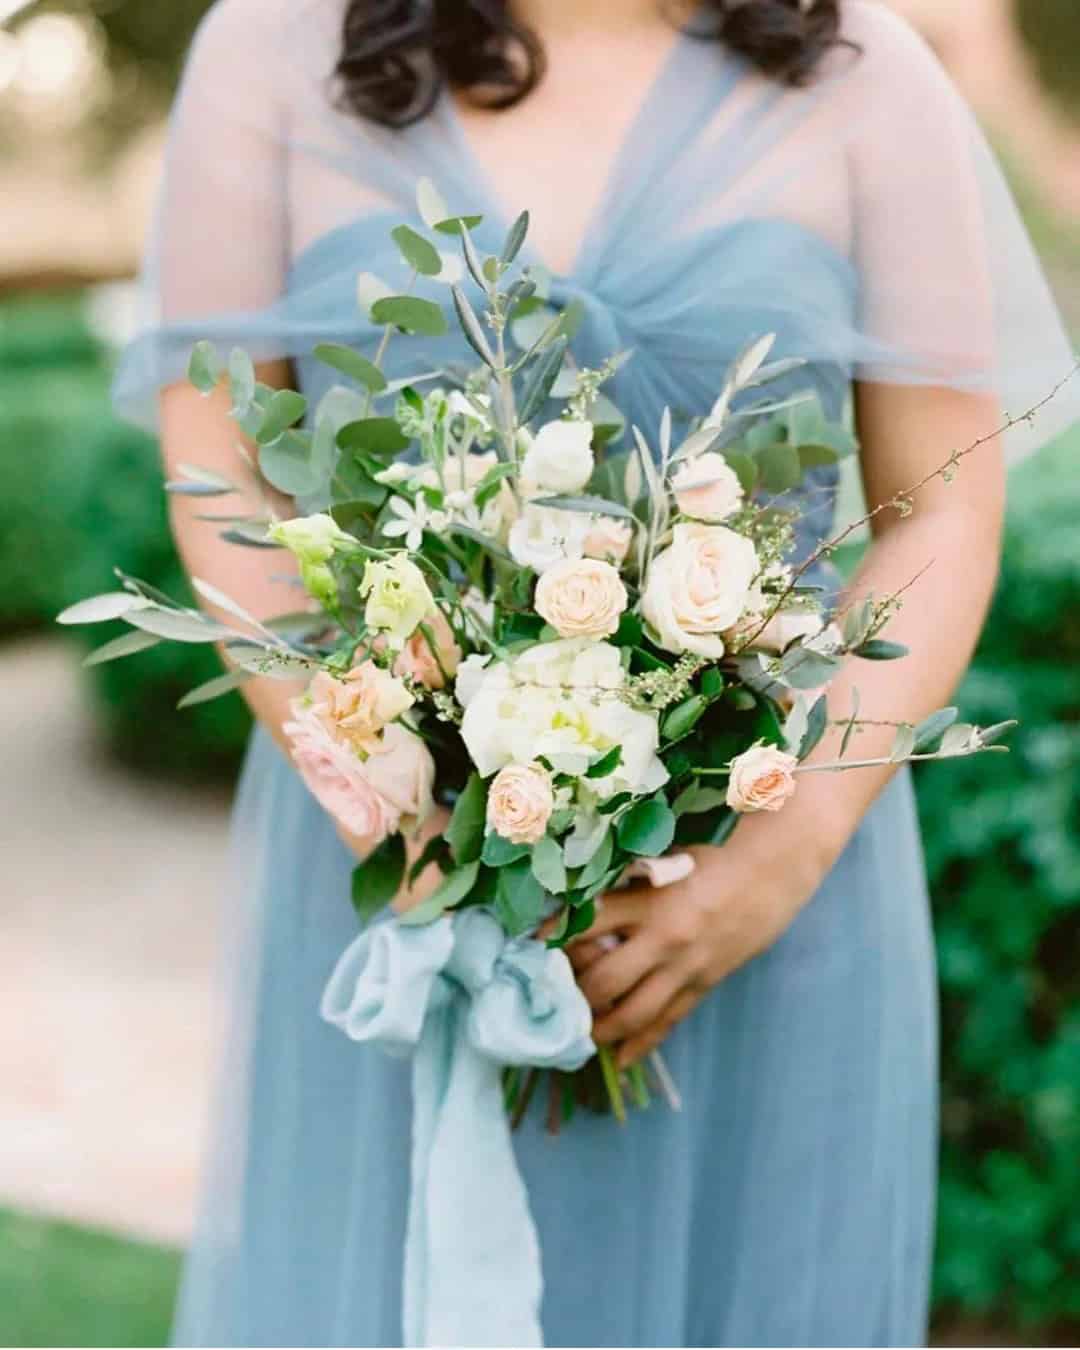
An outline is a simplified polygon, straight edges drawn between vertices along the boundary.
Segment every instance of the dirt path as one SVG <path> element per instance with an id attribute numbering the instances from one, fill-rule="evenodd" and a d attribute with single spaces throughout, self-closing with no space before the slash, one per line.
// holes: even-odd
<path id="1" fill-rule="evenodd" d="M 0 664 L 0 815 L 3 839 L 3 879 L 0 903 L 0 1202 L 166 1240 L 182 1240 L 189 1229 L 206 1104 L 215 1006 L 212 982 L 217 930 L 216 909 L 224 863 L 227 803 L 135 780 L 103 761 L 73 656 L 62 643 L 49 638 L 6 647 Z"/>

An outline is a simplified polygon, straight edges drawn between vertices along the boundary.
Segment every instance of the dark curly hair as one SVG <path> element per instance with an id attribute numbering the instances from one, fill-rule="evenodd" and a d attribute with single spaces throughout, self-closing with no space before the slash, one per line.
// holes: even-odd
<path id="1" fill-rule="evenodd" d="M 467 90 L 480 105 L 495 109 L 510 107 L 527 96 L 541 80 L 545 66 L 544 48 L 535 33 L 514 19 L 505 0 L 349 0 L 344 23 L 343 50 L 336 71 L 339 101 L 348 111 L 391 127 L 406 127 L 430 114 L 444 86 Z M 807 81 L 824 52 L 839 41 L 841 0 L 705 0 L 691 34 L 720 41 L 780 82 L 797 85 Z"/>

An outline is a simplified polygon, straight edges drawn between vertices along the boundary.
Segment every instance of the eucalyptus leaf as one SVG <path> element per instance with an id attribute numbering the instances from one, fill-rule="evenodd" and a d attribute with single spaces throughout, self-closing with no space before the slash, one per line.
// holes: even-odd
<path id="1" fill-rule="evenodd" d="M 661 726 L 661 735 L 669 741 L 676 741 L 687 735 L 703 716 L 708 706 L 707 700 L 701 694 L 695 694 L 672 708 L 665 716 Z"/>
<path id="2" fill-rule="evenodd" d="M 495 369 L 496 361 L 478 318 L 463 290 L 458 286 L 452 286 L 451 293 L 458 318 L 466 339 L 480 357 L 490 368 Z"/>
<path id="3" fill-rule="evenodd" d="M 614 838 L 612 832 L 605 823 L 604 832 L 596 848 L 585 863 L 576 880 L 576 888 L 587 890 L 598 882 L 609 869 L 614 850 Z"/>
<path id="4" fill-rule="evenodd" d="M 553 496 L 534 499 L 534 505 L 550 507 L 562 510 L 611 516 L 636 522 L 636 518 L 631 510 L 622 504 L 605 498 L 593 496 Z"/>
<path id="5" fill-rule="evenodd" d="M 523 393 L 518 412 L 519 423 L 523 425 L 529 422 L 541 409 L 549 397 L 563 364 L 568 344 L 566 338 L 561 338 L 540 356 L 531 372 Z"/>
<path id="6" fill-rule="evenodd" d="M 442 271 L 442 259 L 437 249 L 424 237 L 407 225 L 403 224 L 392 230 L 391 235 L 406 263 L 417 272 L 426 276 L 436 276 Z"/>
<path id="7" fill-rule="evenodd" d="M 391 287 L 380 278 L 371 273 L 364 272 L 358 275 L 356 286 L 356 294 L 359 307 L 370 316 L 376 303 L 384 299 L 391 298 L 394 293 Z"/>
<path id="8" fill-rule="evenodd" d="M 264 412 L 255 438 L 260 447 L 267 447 L 303 418 L 307 408 L 307 400 L 297 392 L 283 388 L 273 394 Z"/>
<path id="9" fill-rule="evenodd" d="M 162 639 L 151 634 L 136 631 L 126 633 L 97 648 L 83 660 L 84 667 L 90 667 L 132 655 L 159 645 Z"/>
<path id="10" fill-rule="evenodd" d="M 449 823 L 444 835 L 450 847 L 453 858 L 457 864 L 469 863 L 479 858 L 483 847 L 487 800 L 487 787 L 478 773 L 472 773 L 454 806 Z"/>
<path id="11" fill-rule="evenodd" d="M 585 776 L 589 779 L 603 779 L 611 775 L 622 761 L 622 745 L 615 745 L 587 768 Z"/>
<path id="12" fill-rule="evenodd" d="M 418 212 L 425 225 L 430 229 L 436 229 L 440 222 L 446 220 L 449 214 L 446 202 L 430 178 L 423 177 L 417 182 L 416 197 Z"/>
<path id="13" fill-rule="evenodd" d="M 827 695 L 823 693 L 815 702 L 808 714 L 806 728 L 797 752 L 799 760 L 805 760 L 813 751 L 821 741 L 828 727 L 828 718 Z"/>
<path id="14" fill-rule="evenodd" d="M 210 643 L 220 641 L 233 635 L 228 628 L 188 611 L 181 612 L 151 608 L 146 608 L 125 614 L 125 621 L 144 631 L 169 640 L 187 643 Z"/>
<path id="15" fill-rule="evenodd" d="M 188 379 L 201 394 L 208 395 L 214 392 L 221 377 L 221 362 L 215 347 L 210 341 L 200 341 L 194 345 L 189 362 L 188 371 Z"/>
<path id="16" fill-rule="evenodd" d="M 181 710 L 209 702 L 232 692 L 252 678 L 251 672 L 243 670 L 234 670 L 225 673 L 200 685 L 181 698 L 176 707 Z"/>
<path id="17" fill-rule="evenodd" d="M 126 591 L 108 593 L 87 599 L 65 609 L 57 618 L 56 623 L 66 626 L 101 623 L 124 617 L 132 611 L 146 607 L 147 601 L 139 596 Z"/>
<path id="18" fill-rule="evenodd" d="M 448 324 L 442 308 L 433 302 L 413 296 L 393 295 L 378 299 L 371 307 L 371 318 L 376 324 L 396 327 L 406 332 L 431 337 L 439 337 L 448 333 Z"/>
<path id="19" fill-rule="evenodd" d="M 500 869 L 497 878 L 495 902 L 495 912 L 511 937 L 520 936 L 534 928 L 542 920 L 547 901 L 546 891 L 533 873 L 530 858 L 524 858 Z"/>
<path id="20" fill-rule="evenodd" d="M 492 830 L 485 836 L 481 856 L 482 862 L 487 866 L 497 868 L 509 865 L 528 855 L 530 851 L 528 844 L 515 844 Z"/>
<path id="21" fill-rule="evenodd" d="M 978 729 L 977 734 L 979 743 L 984 746 L 990 746 L 996 744 L 1019 725 L 1018 720 L 1012 719 Z"/>
<path id="22" fill-rule="evenodd" d="M 724 789 L 714 787 L 698 782 L 693 782 L 678 795 L 672 807 L 676 816 L 692 814 L 703 814 L 722 807 L 726 804 L 726 793 Z"/>
<path id="23" fill-rule="evenodd" d="M 884 661 L 900 659 L 908 655 L 910 649 L 905 645 L 880 639 L 871 639 L 855 649 L 855 655 L 861 658 L 869 660 Z"/>
<path id="24" fill-rule="evenodd" d="M 233 416 L 244 416 L 249 410 L 255 397 L 256 387 L 256 375 L 252 361 L 247 352 L 240 348 L 234 348 L 230 355 L 229 362 L 229 382 Z"/>
<path id="25" fill-rule="evenodd" d="M 513 263 L 522 248 L 528 233 L 530 222 L 529 211 L 524 211 L 519 215 L 510 228 L 500 256 L 500 262 L 505 267 Z"/>
<path id="26" fill-rule="evenodd" d="M 619 845 L 628 852 L 642 856 L 658 857 L 670 848 L 674 838 L 676 818 L 674 813 L 661 793 L 651 798 L 637 803 L 628 810 L 618 823 L 617 834 Z"/>
<path id="27" fill-rule="evenodd" d="M 903 724 L 897 729 L 889 755 L 890 761 L 896 763 L 904 761 L 913 753 L 916 740 L 916 732 L 914 727 L 908 724 Z"/>
<path id="28" fill-rule="evenodd" d="M 419 926 L 432 922 L 467 898 L 478 880 L 481 865 L 478 859 L 458 867 L 447 875 L 428 899 L 399 916 L 397 922 L 404 926 Z"/>
<path id="29" fill-rule="evenodd" d="M 959 710 L 955 707 L 946 707 L 931 714 L 916 726 L 913 753 L 925 753 L 936 749 L 945 733 L 958 720 Z"/>
<path id="30" fill-rule="evenodd" d="M 362 921 L 367 921 L 392 901 L 401 887 L 404 878 L 406 863 L 406 846 L 404 838 L 400 833 L 392 833 L 352 872 L 351 895 L 354 908 Z"/>
<path id="31" fill-rule="evenodd" d="M 312 461 L 312 441 L 310 436 L 289 430 L 281 434 L 270 443 L 262 447 L 259 458 L 259 467 L 263 477 L 280 492 L 293 497 L 304 497 L 319 486 L 319 476 Z"/>
<path id="32" fill-rule="evenodd" d="M 386 390 L 387 384 L 385 376 L 372 362 L 355 350 L 343 344 L 324 343 L 314 346 L 313 356 L 321 362 L 339 371 L 374 393 L 378 393 Z"/>
<path id="33" fill-rule="evenodd" d="M 410 441 L 395 419 L 387 417 L 372 417 L 350 422 L 340 428 L 337 434 L 337 443 L 342 449 L 363 451 L 376 456 L 393 456 L 408 448 Z"/>
<path id="34" fill-rule="evenodd" d="M 768 492 L 777 495 L 785 493 L 798 485 L 801 480 L 803 471 L 799 455 L 796 449 L 789 444 L 775 443 L 766 446 L 756 452 L 754 458 L 761 477 L 762 484 Z"/>
<path id="35" fill-rule="evenodd" d="M 463 215 L 459 216 L 451 216 L 437 223 L 434 228 L 440 232 L 449 235 L 459 235 L 467 230 L 471 231 L 479 226 L 483 220 L 482 215 Z"/>
<path id="36" fill-rule="evenodd" d="M 545 835 L 533 847 L 531 858 L 532 871 L 537 880 L 548 893 L 558 896 L 564 894 L 567 888 L 567 875 L 561 847 L 555 839 Z"/>

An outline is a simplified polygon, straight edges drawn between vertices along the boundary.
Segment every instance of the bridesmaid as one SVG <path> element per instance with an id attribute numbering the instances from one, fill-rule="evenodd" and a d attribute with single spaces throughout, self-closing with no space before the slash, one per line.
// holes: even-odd
<path id="1" fill-rule="evenodd" d="M 180 378 L 194 338 L 242 343 L 258 355 L 262 380 L 325 392 L 310 347 L 328 339 L 373 349 L 379 335 L 355 304 L 357 272 L 395 274 L 388 226 L 414 216 L 415 181 L 429 174 L 456 210 L 484 214 L 477 242 L 492 251 L 518 208 L 532 210 L 532 259 L 551 269 L 553 304 L 585 301 L 575 352 L 587 364 L 632 347 L 614 397 L 642 429 L 655 428 L 664 406 L 705 413 L 725 363 L 749 337 L 775 331 L 779 354 L 809 359 L 793 386 L 814 388 L 835 416 L 851 405 L 861 441 L 863 486 L 871 504 L 888 501 L 1015 412 L 1033 404 L 1068 367 L 1068 348 L 1015 211 L 967 112 L 928 50 L 901 22 L 872 0 L 713 0 L 693 6 L 622 0 L 218 0 L 197 38 L 173 124 L 158 232 L 148 274 L 154 318 L 121 369 L 118 394 L 130 408 L 158 399 L 165 458 L 234 472 L 237 456 L 224 392 L 204 402 Z M 702 850 L 696 875 L 662 894 L 613 894 L 573 955 L 581 986 L 595 1010 L 595 1034 L 630 1064 L 661 1043 L 686 1109 L 653 1108 L 622 1129 L 608 1116 L 578 1116 L 554 1143 L 530 1117 L 515 1140 L 543 1245 L 546 1342 L 570 1346 L 911 1346 L 924 1338 L 936 1168 L 935 970 L 910 782 L 876 771 L 810 777 L 780 818 L 750 817 L 723 850 Z M 410 1114 L 407 1067 L 352 1044 L 317 1018 L 320 992 L 355 924 L 344 896 L 361 840 L 339 837 L 278 750 L 290 688 L 259 681 L 244 688 L 259 723 L 239 796 L 232 1026 L 214 1156 L 175 1331 L 178 1345 L 398 1346 Z M 995 579 L 1003 498 L 1002 446 L 993 438 L 950 484 L 932 480 L 908 512 L 882 511 L 853 592 L 883 595 L 911 585 L 889 635 L 913 648 L 910 660 L 849 670 L 837 682 L 831 707 L 850 709 L 857 681 L 863 715 L 917 720 L 946 701 L 972 653 Z M 174 527 L 186 564 L 262 617 L 291 608 L 279 557 L 225 545 L 180 502 Z M 824 468 L 806 492 L 802 554 L 830 530 L 836 479 Z M 451 337 L 424 350 L 421 370 L 470 353 Z M 390 344 L 390 374 L 416 373 L 413 343 Z M 888 728 L 862 741 L 867 758 L 888 747 Z"/>

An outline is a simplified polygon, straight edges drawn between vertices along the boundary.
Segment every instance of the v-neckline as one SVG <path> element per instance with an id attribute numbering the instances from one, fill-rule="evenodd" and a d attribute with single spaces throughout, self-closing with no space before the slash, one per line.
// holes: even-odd
<path id="1" fill-rule="evenodd" d="M 645 87 L 645 92 L 623 130 L 612 158 L 606 169 L 602 188 L 587 216 L 582 232 L 572 248 L 568 267 L 556 268 L 528 240 L 523 250 L 528 259 L 544 268 L 550 275 L 565 279 L 576 278 L 581 275 L 599 223 L 604 217 L 615 194 L 625 161 L 647 120 L 654 101 L 664 89 L 687 43 L 693 40 L 684 27 L 675 30 L 674 36 Z M 464 177 L 471 179 L 484 210 L 483 214 L 505 231 L 518 213 L 512 215 L 466 127 L 452 91 L 445 89 L 440 100 L 440 112 L 445 119 L 461 163 Z"/>

